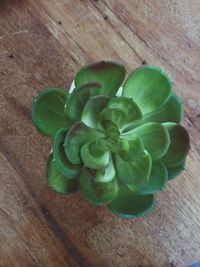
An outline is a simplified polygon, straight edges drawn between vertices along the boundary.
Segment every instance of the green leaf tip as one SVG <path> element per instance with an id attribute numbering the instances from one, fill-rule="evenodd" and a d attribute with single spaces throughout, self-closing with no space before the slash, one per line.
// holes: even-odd
<path id="1" fill-rule="evenodd" d="M 143 217 L 155 208 L 155 194 L 165 189 L 167 182 L 178 176 L 185 169 L 186 161 L 190 146 L 190 139 L 187 130 L 180 124 L 183 118 L 183 102 L 172 90 L 173 81 L 165 71 L 158 67 L 147 65 L 139 67 L 128 75 L 125 81 L 126 71 L 124 65 L 110 61 L 101 61 L 87 66 L 80 69 L 75 76 L 74 81 L 75 87 L 72 92 L 59 88 L 48 88 L 41 92 L 34 98 L 32 106 L 32 120 L 37 130 L 42 134 L 53 138 L 52 150 L 47 162 L 46 171 L 49 186 L 56 192 L 67 195 L 79 191 L 88 201 L 97 206 L 106 205 L 114 214 L 128 219 Z M 117 92 L 122 91 L 121 95 Z"/>

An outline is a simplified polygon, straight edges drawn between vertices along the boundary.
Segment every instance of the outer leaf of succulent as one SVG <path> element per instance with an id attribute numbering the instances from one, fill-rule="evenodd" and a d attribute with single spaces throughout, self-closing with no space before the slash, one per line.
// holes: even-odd
<path id="1" fill-rule="evenodd" d="M 125 218 L 135 218 L 144 215 L 155 207 L 154 194 L 164 189 L 168 180 L 173 179 L 184 170 L 189 147 L 189 136 L 185 128 L 179 124 L 183 116 L 183 104 L 177 95 L 171 91 L 172 83 L 168 75 L 159 68 L 151 66 L 143 66 L 137 69 L 130 74 L 124 84 L 121 96 L 115 96 L 125 77 L 125 69 L 121 64 L 103 61 L 85 67 L 78 72 L 75 77 L 75 89 L 70 95 L 63 89 L 52 88 L 43 91 L 33 100 L 32 115 L 33 121 L 38 131 L 45 135 L 53 137 L 52 153 L 49 158 L 47 165 L 48 184 L 57 192 L 65 194 L 73 193 L 78 190 L 91 202 L 96 205 L 102 205 L 107 204 L 113 213 Z"/>
<path id="2" fill-rule="evenodd" d="M 70 124 L 70 122 L 64 113 L 64 107 L 66 102 L 68 98 L 68 92 L 63 89 L 57 88 L 48 88 L 40 93 L 39 95 L 35 97 L 33 102 L 32 109 L 32 119 L 35 126 L 40 133 L 47 136 L 53 137 L 59 129 L 64 128 L 69 128 Z"/>
<path id="3" fill-rule="evenodd" d="M 127 79 L 124 85 L 123 92 L 123 96 L 129 97 L 134 99 L 138 105 L 144 115 L 148 113 L 156 110 L 164 104 L 170 96 L 172 84 L 170 80 L 166 74 L 160 69 L 156 67 L 148 66 L 142 66 L 131 73 Z"/>
<path id="4" fill-rule="evenodd" d="M 103 62 L 99 62 L 87 66 L 78 71 L 75 77 L 75 86 L 78 87 L 88 83 L 95 82 L 101 84 L 101 91 L 100 95 L 109 96 L 114 96 L 124 80 L 126 73 L 125 67 L 122 65 L 115 62 L 106 61 L 101 61 Z"/>
<path id="5" fill-rule="evenodd" d="M 80 176 L 80 189 L 81 191 L 86 197 L 89 201 L 96 205 L 101 205 L 112 202 L 116 197 L 117 196 L 118 188 L 118 183 L 116 179 L 112 179 L 111 181 L 103 182 L 99 182 L 95 180 L 96 174 L 95 172 L 91 174 L 86 168 L 83 168 L 83 170 Z"/>
<path id="6" fill-rule="evenodd" d="M 47 162 L 47 169 L 48 185 L 56 191 L 56 192 L 64 194 L 70 194 L 75 192 L 78 191 L 79 187 L 79 180 L 78 178 L 74 179 L 69 179 L 61 174 L 60 170 L 59 170 L 55 161 L 53 158 L 52 154 L 51 154 Z"/>

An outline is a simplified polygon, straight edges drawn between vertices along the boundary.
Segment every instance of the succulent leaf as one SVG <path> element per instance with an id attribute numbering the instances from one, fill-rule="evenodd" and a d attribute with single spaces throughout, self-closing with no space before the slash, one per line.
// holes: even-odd
<path id="1" fill-rule="evenodd" d="M 116 124 L 116 126 L 120 129 L 122 129 L 135 121 L 139 120 L 142 118 L 142 114 L 140 110 L 134 101 L 131 99 L 123 97 L 114 97 L 108 102 L 106 107 L 101 111 L 98 117 L 99 121 L 109 120 Z"/>
<path id="2" fill-rule="evenodd" d="M 113 213 L 121 217 L 130 219 L 133 218 L 141 217 L 145 215 L 153 209 L 155 204 L 154 198 L 154 194 L 144 195 L 140 195 L 137 193 L 132 191 L 124 184 L 120 184 L 119 186 L 118 193 L 116 197 L 108 206 Z"/>
<path id="3" fill-rule="evenodd" d="M 130 188 L 128 189 L 135 191 L 133 192 L 137 192 L 142 195 L 152 194 L 163 190 L 165 187 L 167 180 L 168 174 L 167 169 L 163 164 L 158 161 L 153 161 L 152 164 L 151 172 L 149 177 L 149 181 L 145 180 L 145 181 L 137 185 L 126 185 Z"/>
<path id="4" fill-rule="evenodd" d="M 152 162 L 151 157 L 147 151 L 143 151 L 145 152 L 139 156 L 138 157 L 138 158 L 131 162 L 125 161 L 118 155 L 115 155 L 115 163 L 117 175 L 120 181 L 126 184 L 131 184 L 136 185 L 146 180 L 148 181 L 150 175 Z"/>
<path id="5" fill-rule="evenodd" d="M 171 122 L 180 123 L 183 118 L 183 104 L 180 99 L 173 91 L 168 99 L 161 107 L 154 111 L 148 113 L 143 116 L 142 120 L 137 121 L 132 124 L 124 129 L 123 130 L 124 133 L 129 131 L 141 125 L 145 124 L 149 122 L 159 122 L 157 123 Z"/>
<path id="6" fill-rule="evenodd" d="M 138 135 L 142 141 L 144 145 L 144 148 L 150 153 L 152 160 L 156 160 L 162 157 L 167 151 L 169 146 L 170 140 L 168 132 L 164 126 L 162 125 L 163 124 L 150 122 L 140 126 L 124 134 L 123 137 L 130 140 L 132 135 Z"/>
<path id="7" fill-rule="evenodd" d="M 171 167 L 167 167 L 168 175 L 168 180 L 172 180 L 173 179 L 180 174 L 181 174 L 181 172 L 185 170 L 186 159 L 184 159 L 183 162 L 182 161 L 179 165 Z"/>
<path id="8" fill-rule="evenodd" d="M 105 107 L 110 98 L 105 96 L 94 96 L 96 97 L 91 97 L 86 104 L 83 110 L 81 118 L 81 121 L 89 127 L 97 129 L 99 128 L 98 117 L 99 112 L 101 112 Z"/>
<path id="9" fill-rule="evenodd" d="M 54 138 L 53 145 L 53 157 L 56 163 L 57 167 L 62 175 L 69 178 L 70 179 L 76 178 L 78 176 L 80 169 L 80 165 L 75 165 L 69 161 L 65 153 L 64 148 L 64 143 L 67 131 L 66 129 L 60 129 L 56 134 Z"/>
<path id="10" fill-rule="evenodd" d="M 70 194 L 75 192 L 79 190 L 79 180 L 78 178 L 74 179 L 69 179 L 61 174 L 58 168 L 57 167 L 55 160 L 54 161 L 53 156 L 52 153 L 49 157 L 47 164 L 47 171 L 46 169 L 48 180 L 48 185 L 55 191 L 59 193 L 66 194 Z"/>
<path id="11" fill-rule="evenodd" d="M 99 170 L 98 169 L 96 173 L 95 180 L 97 182 L 109 182 L 113 180 L 115 178 L 116 174 L 115 168 L 113 162 L 112 158 L 111 156 L 107 167 L 103 168 Z"/>
<path id="12" fill-rule="evenodd" d="M 81 173 L 80 178 L 80 190 L 83 195 L 91 202 L 96 205 L 102 205 L 111 202 L 116 197 L 118 189 L 118 185 L 116 179 L 112 179 L 111 181 L 105 182 L 96 182 L 95 179 L 95 175 L 91 174 L 92 173 L 88 169 L 84 168 Z"/>
<path id="13" fill-rule="evenodd" d="M 103 133 L 100 132 L 88 127 L 81 122 L 77 122 L 70 128 L 67 134 L 65 139 L 64 146 L 65 152 L 70 162 L 74 164 L 81 164 L 82 162 L 80 154 L 82 146 L 86 143 L 89 142 L 95 141 L 102 137 L 103 137 Z"/>
<path id="14" fill-rule="evenodd" d="M 72 92 L 70 96 L 66 102 L 65 109 L 65 113 L 70 120 L 75 122 L 76 121 L 80 121 L 81 119 L 82 112 L 87 102 L 90 98 L 91 97 L 97 95 L 100 91 L 101 86 L 100 85 L 99 83 L 88 83 L 78 88 Z"/>
<path id="15" fill-rule="evenodd" d="M 153 111 L 160 107 L 166 102 L 170 95 L 172 83 L 167 74 L 163 72 L 160 68 L 155 67 L 146 65 L 138 68 L 129 75 L 124 85 L 122 95 L 126 97 L 132 98 L 137 104 L 142 111 L 143 115 Z"/>
<path id="16" fill-rule="evenodd" d="M 138 136 L 133 134 L 132 136 L 131 134 L 131 139 L 121 139 L 122 141 L 122 143 L 120 151 L 118 153 L 121 158 L 125 161 L 131 161 L 129 162 L 136 160 L 140 155 L 144 153 L 144 146 L 141 140 Z"/>
<path id="17" fill-rule="evenodd" d="M 110 153 L 107 151 L 101 151 L 103 152 L 99 155 L 100 154 L 94 155 L 96 154 L 91 152 L 95 151 L 90 148 L 95 146 L 94 145 L 96 144 L 89 142 L 85 144 L 84 144 L 81 149 L 81 158 L 83 162 L 84 167 L 86 167 L 94 169 L 99 169 L 104 168 L 108 165 L 110 156 Z"/>
<path id="18" fill-rule="evenodd" d="M 101 84 L 101 90 L 100 95 L 107 96 L 114 96 L 121 85 L 125 77 L 126 73 L 126 71 L 123 65 L 113 62 L 106 61 L 102 61 L 94 64 L 88 65 L 84 67 L 78 71 L 75 77 L 75 86 L 78 87 L 83 85 L 87 83 L 96 82 Z"/>
<path id="19" fill-rule="evenodd" d="M 62 128 L 68 128 L 72 125 L 64 113 L 64 105 L 68 98 L 68 93 L 64 89 L 56 88 L 49 88 L 39 93 L 34 100 L 32 106 L 32 119 L 35 126 L 40 133 L 46 136 L 53 137 L 58 130 Z"/>
<path id="20" fill-rule="evenodd" d="M 175 123 L 169 123 L 171 122 L 167 123 L 163 123 L 164 127 L 168 130 L 170 138 L 170 145 L 166 153 L 161 160 L 167 167 L 173 167 L 178 165 L 182 163 L 185 159 L 188 153 L 190 147 L 190 143 L 189 136 L 185 128 L 182 126 Z"/>
<path id="21" fill-rule="evenodd" d="M 155 122 L 161 122 L 159 123 L 166 122 L 171 122 L 180 123 L 183 117 L 183 104 L 180 99 L 175 93 L 171 93 L 170 97 L 169 98 L 165 104 L 163 105 L 157 110 L 150 113 L 146 114 L 147 115 L 143 118 L 142 123 L 150 122 L 154 121 Z"/>

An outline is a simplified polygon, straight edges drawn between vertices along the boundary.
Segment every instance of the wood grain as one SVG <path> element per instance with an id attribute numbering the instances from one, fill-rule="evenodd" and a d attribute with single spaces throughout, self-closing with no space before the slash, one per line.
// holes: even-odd
<path id="1" fill-rule="evenodd" d="M 116 0 L 78 0 L 74 1 L 64 0 L 0 0 L 0 160 L 0 267 L 32 266 L 65 267 L 71 266 L 116 267 L 136 267 L 140 266 L 165 267 L 175 266 L 183 267 L 200 260 L 200 181 L 199 177 L 200 161 L 200 6 L 199 0 Z M 74 74 L 82 65 L 104 59 L 109 59 L 121 62 L 126 66 L 128 72 L 145 62 L 165 68 L 171 75 L 174 81 L 174 90 L 185 102 L 185 117 L 183 123 L 188 129 L 191 137 L 191 148 L 186 171 L 175 180 L 170 182 L 166 190 L 157 195 L 157 208 L 145 218 L 133 220 L 123 220 L 111 214 L 106 207 L 95 208 L 78 194 L 68 197 L 57 195 L 46 186 L 45 165 L 51 145 L 51 140 L 43 137 L 34 129 L 31 120 L 31 105 L 33 97 L 45 87 L 58 87 L 69 88 Z"/>

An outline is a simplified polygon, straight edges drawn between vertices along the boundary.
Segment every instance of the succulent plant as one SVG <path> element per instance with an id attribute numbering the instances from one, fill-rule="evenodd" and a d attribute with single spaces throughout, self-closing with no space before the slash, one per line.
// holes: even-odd
<path id="1" fill-rule="evenodd" d="M 121 92 L 116 95 L 125 78 L 126 74 L 124 66 L 118 63 L 102 61 L 85 67 L 78 71 L 74 79 L 75 87 L 71 93 L 63 89 L 57 88 L 50 88 L 43 91 L 33 100 L 32 115 L 33 123 L 40 133 L 53 138 L 52 150 L 47 163 L 47 170 L 48 184 L 58 193 L 68 194 L 79 191 L 91 202 L 96 205 L 107 204 L 112 212 L 124 218 L 132 218 L 142 216 L 154 208 L 155 204 L 154 195 L 165 188 L 167 181 L 173 179 L 184 170 L 185 163 L 189 148 L 189 136 L 184 127 L 179 124 L 183 116 L 183 104 L 177 95 L 171 91 L 172 83 L 169 77 L 164 71 L 157 67 L 145 65 L 138 68 L 129 74 L 123 85 Z"/>

